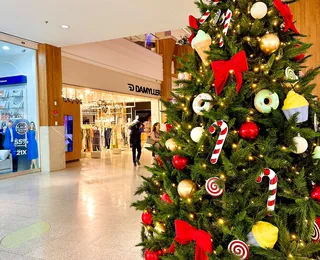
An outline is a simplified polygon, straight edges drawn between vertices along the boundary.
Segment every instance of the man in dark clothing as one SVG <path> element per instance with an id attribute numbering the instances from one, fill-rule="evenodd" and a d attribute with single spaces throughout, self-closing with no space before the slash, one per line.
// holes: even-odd
<path id="1" fill-rule="evenodd" d="M 143 131 L 143 125 L 139 122 L 135 123 L 135 124 L 130 126 L 129 128 L 131 131 L 130 138 L 130 142 L 132 149 L 132 153 L 134 166 L 141 165 L 140 163 L 141 151 L 142 150 L 141 145 L 141 134 Z"/>

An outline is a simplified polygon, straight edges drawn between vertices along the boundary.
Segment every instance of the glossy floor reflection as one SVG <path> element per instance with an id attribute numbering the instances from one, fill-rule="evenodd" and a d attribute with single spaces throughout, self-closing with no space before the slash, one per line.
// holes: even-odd
<path id="1" fill-rule="evenodd" d="M 134 168 L 131 161 L 131 154 L 125 151 L 120 155 L 113 155 L 106 159 L 85 159 L 77 163 L 70 164 L 66 170 L 49 174 L 33 174 L 5 180 L 0 180 L 0 239 L 9 234 L 40 221 L 48 222 L 51 226 L 50 231 L 41 237 L 26 242 L 15 248 L 8 249 L 0 246 L 0 260 L 28 260 L 45 259 L 60 260 L 64 259 L 73 260 L 117 260 L 121 259 L 128 260 L 142 260 L 140 249 L 134 246 L 140 241 L 140 212 L 137 212 L 129 205 L 138 198 L 133 196 L 136 189 L 141 183 L 141 175 L 147 176 L 151 175 L 142 166 Z M 150 165 L 151 161 L 150 152 L 145 151 L 141 161 L 143 165 Z"/>

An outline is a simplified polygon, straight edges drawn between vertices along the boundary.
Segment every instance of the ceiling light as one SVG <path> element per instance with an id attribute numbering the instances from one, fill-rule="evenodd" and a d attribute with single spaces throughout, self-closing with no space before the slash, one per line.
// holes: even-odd
<path id="1" fill-rule="evenodd" d="M 5 46 L 2 47 L 3 50 L 10 50 L 10 48 L 9 47 L 5 45 Z"/>
<path id="2" fill-rule="evenodd" d="M 68 25 L 61 25 L 60 27 L 63 29 L 69 29 L 71 27 Z"/>

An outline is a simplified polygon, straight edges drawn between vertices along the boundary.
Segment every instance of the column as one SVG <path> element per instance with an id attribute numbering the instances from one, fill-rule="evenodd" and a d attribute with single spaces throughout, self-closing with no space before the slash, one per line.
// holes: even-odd
<path id="1" fill-rule="evenodd" d="M 38 50 L 38 66 L 39 88 L 39 98 L 40 120 L 40 143 L 41 167 L 43 172 L 48 172 L 60 170 L 65 168 L 65 146 L 64 127 L 62 109 L 62 76 L 61 53 L 61 49 L 47 44 L 40 44 Z"/>
<path id="2" fill-rule="evenodd" d="M 177 41 L 172 38 L 168 38 L 166 39 L 162 39 L 157 41 L 157 53 L 163 56 L 163 81 L 161 85 L 161 97 L 163 100 L 167 100 L 171 97 L 170 93 L 172 90 L 172 85 L 173 63 L 173 56 L 175 48 L 176 42 Z M 166 115 L 163 113 L 161 113 L 161 121 L 162 123 L 166 122 Z M 165 110 L 162 107 L 161 110 Z"/>
<path id="3" fill-rule="evenodd" d="M 172 68 L 173 61 L 173 57 L 176 44 L 176 40 L 172 38 L 168 38 L 166 39 L 162 39 L 157 41 L 157 51 L 163 58 L 163 81 L 161 87 L 161 95 L 162 99 L 167 100 L 170 98 L 170 93 L 172 90 L 172 76 L 173 72 Z"/>

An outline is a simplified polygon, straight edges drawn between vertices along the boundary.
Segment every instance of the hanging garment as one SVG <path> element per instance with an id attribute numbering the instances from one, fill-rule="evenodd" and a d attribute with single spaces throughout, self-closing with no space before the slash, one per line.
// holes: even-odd
<path id="1" fill-rule="evenodd" d="M 93 151 L 100 151 L 100 131 L 98 130 L 94 130 L 93 133 L 93 141 L 92 145 L 93 147 Z"/>

